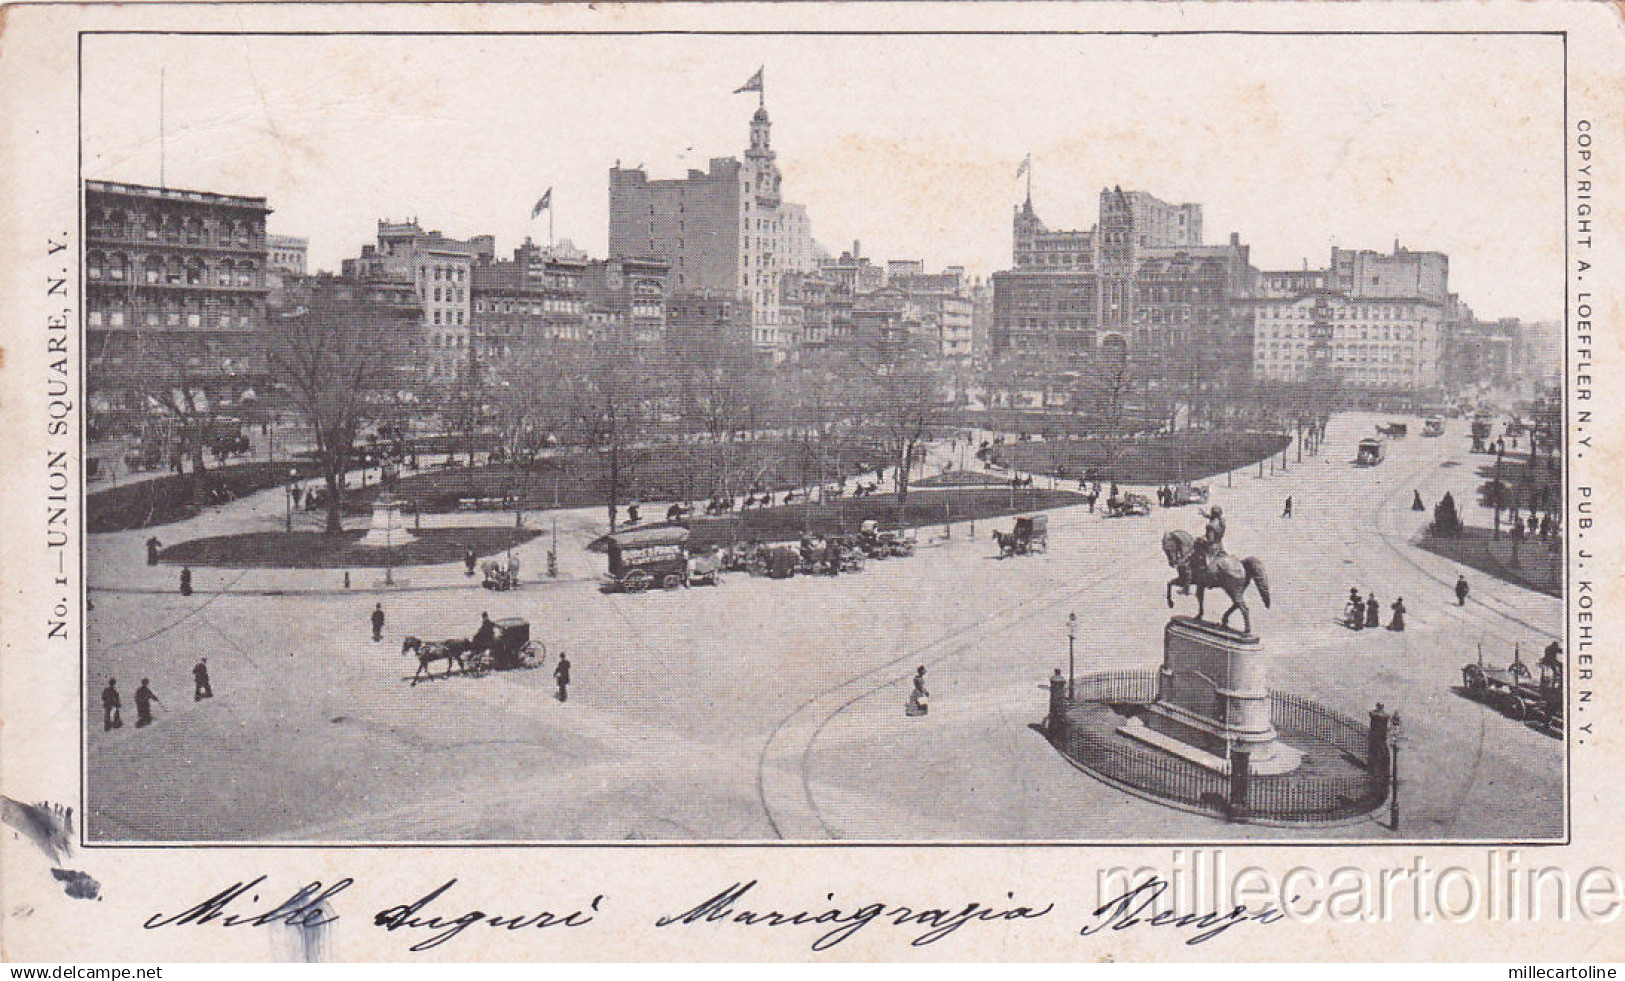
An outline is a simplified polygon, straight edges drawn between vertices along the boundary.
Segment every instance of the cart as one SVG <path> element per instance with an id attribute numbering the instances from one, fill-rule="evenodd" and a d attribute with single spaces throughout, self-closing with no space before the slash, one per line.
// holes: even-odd
<path id="1" fill-rule="evenodd" d="M 1467 696 L 1490 706 L 1510 718 L 1519 721 L 1527 721 L 1554 732 L 1562 732 L 1564 725 L 1563 709 L 1564 705 L 1561 663 L 1549 660 L 1542 660 L 1538 680 L 1523 661 L 1515 647 L 1514 660 L 1505 668 L 1486 668 L 1482 662 L 1482 651 L 1478 662 L 1466 665 L 1462 670 L 1463 686 Z"/>
<path id="2" fill-rule="evenodd" d="M 493 670 L 512 670 L 537 667 L 545 660 L 546 648 L 541 642 L 531 639 L 529 622 L 522 618 L 507 618 L 494 621 L 495 635 L 489 648 L 471 653 L 466 662 L 465 672 L 474 676 L 482 676 Z"/>
<path id="3" fill-rule="evenodd" d="M 1444 434 L 1444 423 L 1442 419 L 1438 418 L 1430 418 L 1424 421 L 1423 436 L 1429 438 L 1442 437 Z"/>
<path id="4" fill-rule="evenodd" d="M 1008 533 L 994 531 L 994 537 L 1000 548 L 1001 557 L 1020 555 L 1028 555 L 1047 552 L 1047 516 L 1041 515 L 1017 516 L 1012 532 Z"/>
<path id="5" fill-rule="evenodd" d="M 1408 424 L 1402 422 L 1392 421 L 1384 425 L 1378 425 L 1376 428 L 1378 433 L 1383 436 L 1391 438 L 1404 438 L 1408 433 Z"/>
<path id="6" fill-rule="evenodd" d="M 1367 438 L 1361 440 L 1358 445 L 1356 458 L 1354 462 L 1355 466 L 1368 467 L 1380 464 L 1385 459 L 1385 441 L 1380 438 Z"/>
<path id="7" fill-rule="evenodd" d="M 687 545 L 690 535 L 689 530 L 678 526 L 662 526 L 628 531 L 607 536 L 608 575 L 601 584 L 604 592 L 641 592 L 653 587 L 672 589 L 688 584 L 689 556 Z"/>
<path id="8" fill-rule="evenodd" d="M 1149 516 L 1152 512 L 1152 502 L 1148 497 L 1137 493 L 1128 493 L 1119 498 L 1108 499 L 1106 506 L 1106 517 L 1114 518 L 1130 516 Z"/>
<path id="9" fill-rule="evenodd" d="M 1208 485 L 1194 485 L 1187 482 L 1183 482 L 1173 486 L 1170 495 L 1170 506 L 1183 506 L 1193 504 L 1204 504 L 1208 502 L 1210 495 Z"/>
<path id="10" fill-rule="evenodd" d="M 517 588 L 520 583 L 520 575 L 521 561 L 516 557 L 510 557 L 505 564 L 493 559 L 485 562 L 482 566 L 483 577 L 482 586 L 487 589 L 498 591 L 506 591 Z"/>

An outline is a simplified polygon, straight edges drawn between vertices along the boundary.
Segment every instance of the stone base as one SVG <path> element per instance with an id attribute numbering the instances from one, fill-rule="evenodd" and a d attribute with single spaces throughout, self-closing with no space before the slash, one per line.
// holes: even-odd
<path id="1" fill-rule="evenodd" d="M 371 524 L 365 535 L 357 542 L 356 547 L 380 549 L 389 549 L 402 547 L 414 541 L 416 537 L 404 526 L 401 515 L 402 501 L 381 499 L 373 504 Z"/>
<path id="2" fill-rule="evenodd" d="M 1222 736 L 1211 727 L 1183 720 L 1153 705 L 1145 716 L 1132 719 L 1116 730 L 1119 734 L 1185 759 L 1218 773 L 1229 775 L 1228 746 Z M 1301 765 L 1304 753 L 1280 741 L 1272 735 L 1265 741 L 1235 741 L 1236 747 L 1249 752 L 1249 769 L 1254 775 L 1269 776 L 1292 772 Z"/>

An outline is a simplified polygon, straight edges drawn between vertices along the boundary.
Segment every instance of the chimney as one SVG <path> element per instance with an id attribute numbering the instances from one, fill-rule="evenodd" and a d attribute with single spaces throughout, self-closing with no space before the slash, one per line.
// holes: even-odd
<path id="1" fill-rule="evenodd" d="M 1231 232 L 1229 237 L 1230 245 L 1234 247 L 1240 245 L 1239 236 L 1239 232 Z"/>

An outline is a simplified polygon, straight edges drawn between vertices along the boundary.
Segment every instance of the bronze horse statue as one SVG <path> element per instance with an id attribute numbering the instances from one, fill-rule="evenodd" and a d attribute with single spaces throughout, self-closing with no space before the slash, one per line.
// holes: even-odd
<path id="1" fill-rule="evenodd" d="M 1214 556 L 1198 554 L 1196 538 L 1183 530 L 1174 530 L 1163 535 L 1162 547 L 1170 566 L 1177 570 L 1177 576 L 1167 583 L 1166 598 L 1169 608 L 1174 606 L 1172 590 L 1177 585 L 1184 594 L 1194 584 L 1198 606 L 1197 618 L 1202 620 L 1204 611 L 1204 593 L 1207 588 L 1221 589 L 1230 597 L 1232 604 L 1221 617 L 1220 625 L 1228 628 L 1228 620 L 1232 613 L 1239 611 L 1243 617 L 1243 632 L 1251 635 L 1250 612 L 1243 598 L 1249 584 L 1255 585 L 1267 609 L 1271 603 L 1269 584 L 1262 561 L 1254 556 L 1239 559 L 1225 552 Z"/>

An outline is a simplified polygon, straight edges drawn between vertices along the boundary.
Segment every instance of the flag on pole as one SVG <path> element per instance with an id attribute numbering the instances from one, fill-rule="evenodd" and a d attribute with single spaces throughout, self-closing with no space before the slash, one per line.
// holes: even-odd
<path id="1" fill-rule="evenodd" d="M 749 92 L 757 92 L 759 93 L 764 91 L 764 65 L 757 70 L 745 84 L 735 90 L 733 94 L 737 94 Z"/>
<path id="2" fill-rule="evenodd" d="M 1029 153 L 1024 159 L 1018 167 L 1016 178 L 1019 179 L 1030 170 L 1031 154 Z"/>
<path id="3" fill-rule="evenodd" d="M 531 218 L 535 218 L 545 210 L 550 210 L 552 189 L 550 186 L 541 198 L 535 204 L 531 214 Z"/>

